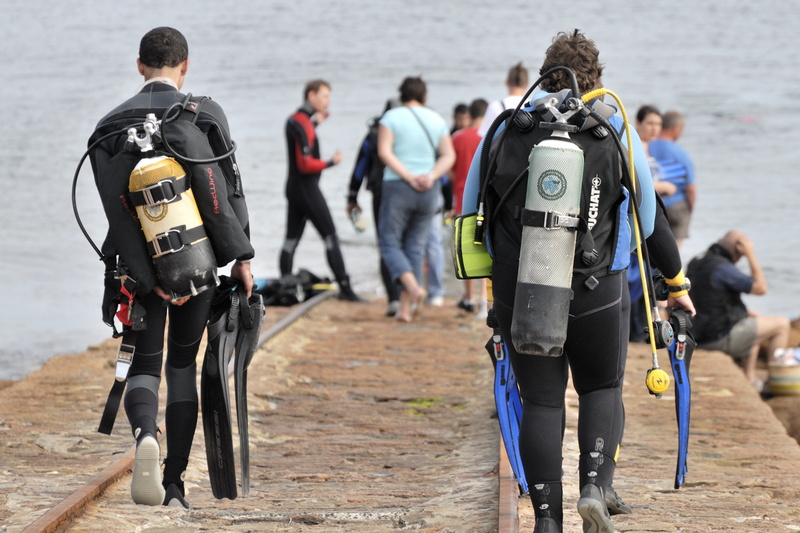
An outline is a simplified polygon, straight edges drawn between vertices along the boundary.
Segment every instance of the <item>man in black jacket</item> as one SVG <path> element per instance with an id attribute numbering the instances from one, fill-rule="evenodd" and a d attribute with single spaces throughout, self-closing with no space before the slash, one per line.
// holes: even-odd
<path id="1" fill-rule="evenodd" d="M 779 316 L 761 316 L 747 308 L 741 298 L 742 293 L 760 295 L 767 293 L 767 283 L 762 269 L 755 253 L 752 241 L 740 232 L 732 230 L 689 263 L 687 274 L 692 283 L 692 297 L 696 305 L 697 315 L 694 319 L 693 332 L 700 348 L 724 351 L 742 365 L 746 376 L 756 387 L 761 388 L 756 373 L 756 365 L 761 344 L 767 342 L 769 358 L 773 358 L 776 349 L 787 347 L 790 324 L 787 318 Z M 750 275 L 741 272 L 735 265 L 742 257 L 747 258 L 750 268 Z"/>
<path id="2" fill-rule="evenodd" d="M 137 504 L 190 506 L 184 498 L 183 475 L 187 466 L 197 421 L 196 356 L 207 321 L 214 291 L 212 283 L 191 294 L 177 294 L 167 288 L 163 273 L 157 270 L 143 233 L 143 221 L 133 207 L 137 202 L 129 190 L 129 176 L 140 159 L 174 151 L 190 159 L 180 158 L 202 219 L 202 227 L 213 251 L 209 268 L 214 271 L 234 261 L 230 274 L 243 284 L 249 297 L 253 286 L 250 264 L 254 251 L 249 239 L 248 214 L 226 118 L 219 105 L 207 98 L 191 98 L 180 92 L 189 65 L 188 46 L 183 35 L 175 29 L 160 26 L 148 32 L 141 40 L 137 65 L 144 82 L 135 95 L 101 119 L 89 143 L 100 143 L 90 154 L 96 183 L 110 225 L 102 250 L 108 265 L 117 257 L 120 272 L 127 275 L 132 321 L 127 330 L 136 329 L 134 357 L 130 366 L 124 404 L 137 447 L 131 490 L 132 498 Z M 169 314 L 168 353 L 164 372 L 168 388 L 166 409 L 167 449 L 162 482 L 156 420 L 167 314 Z M 152 142 L 156 152 L 145 154 L 128 141 L 127 129 L 138 126 L 140 136 L 143 122 L 150 112 L 160 119 L 160 133 L 167 143 Z M 196 246 L 194 240 L 185 247 Z"/>

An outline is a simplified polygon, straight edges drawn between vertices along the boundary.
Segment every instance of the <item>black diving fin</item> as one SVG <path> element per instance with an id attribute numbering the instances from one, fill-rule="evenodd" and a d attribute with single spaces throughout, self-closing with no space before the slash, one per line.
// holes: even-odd
<path id="1" fill-rule="evenodd" d="M 230 281 L 226 280 L 217 290 L 207 329 L 207 346 L 201 374 L 201 406 L 209 477 L 214 497 L 218 499 L 228 498 L 234 500 L 237 496 L 237 492 L 228 381 L 228 366 L 234 350 L 239 327 L 239 294 L 231 289 Z"/>
<path id="2" fill-rule="evenodd" d="M 237 489 L 230 404 L 229 377 L 229 367 L 235 351 L 234 370 L 234 383 L 239 436 L 242 495 L 248 495 L 250 482 L 249 467 L 249 444 L 247 390 L 247 370 L 256 350 L 265 315 L 265 309 L 262 295 L 255 293 L 248 300 L 243 286 L 236 286 L 236 280 L 223 276 L 212 306 L 211 317 L 208 324 L 207 347 L 201 377 L 201 400 L 209 477 L 214 497 L 218 499 L 237 499 Z"/>
<path id="3" fill-rule="evenodd" d="M 261 329 L 263 325 L 265 316 L 265 309 L 262 296 L 254 292 L 249 300 L 242 290 L 240 294 L 239 329 L 235 345 L 235 382 L 237 417 L 240 446 L 240 463 L 242 495 L 247 495 L 249 491 L 250 479 L 249 456 L 249 436 L 247 390 L 247 370 L 257 347 Z"/>

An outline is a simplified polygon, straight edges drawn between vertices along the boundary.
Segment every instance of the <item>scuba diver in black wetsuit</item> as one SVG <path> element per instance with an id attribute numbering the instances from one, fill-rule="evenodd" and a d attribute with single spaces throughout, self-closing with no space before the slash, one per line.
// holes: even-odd
<path id="1" fill-rule="evenodd" d="M 559 34 L 548 49 L 540 71 L 543 90 L 517 112 L 507 112 L 490 129 L 484 140 L 482 161 L 471 168 L 464 197 L 465 212 L 478 206 L 480 184 L 486 183 L 487 245 L 491 251 L 494 309 L 523 398 L 519 444 L 520 454 L 536 517 L 535 533 L 560 533 L 562 529 L 562 454 L 565 414 L 565 390 L 570 371 L 579 399 L 578 441 L 580 450 L 578 511 L 583 520 L 583 533 L 613 533 L 609 511 L 630 512 L 624 504 L 612 502 L 614 473 L 624 428 L 622 392 L 627 351 L 629 300 L 625 271 L 630 253 L 629 201 L 636 202 L 643 237 L 668 258 L 660 258 L 660 267 L 676 264 L 677 248 L 667 233 L 652 230 L 657 221 L 655 196 L 639 137 L 632 137 L 637 176 L 625 177 L 621 155 L 609 127 L 620 132 L 623 125 L 615 110 L 595 97 L 584 102 L 569 99 L 600 88 L 602 69 L 595 44 L 578 31 Z M 540 198 L 540 206 L 573 194 L 578 183 L 578 216 L 552 207 L 529 207 L 530 198 Z M 695 311 L 685 290 L 682 270 L 665 282 L 675 288 L 669 303 Z M 570 256 L 560 261 L 562 249 L 537 254 L 538 246 L 547 250 L 559 235 L 566 236 L 556 244 L 567 248 Z M 537 280 L 548 274 L 565 278 L 566 286 Z M 596 115 L 578 114 L 582 108 Z"/>
<path id="2" fill-rule="evenodd" d="M 310 220 L 324 241 L 328 263 L 340 288 L 339 299 L 357 302 L 363 301 L 352 289 L 343 259 L 335 226 L 325 199 L 319 187 L 320 176 L 323 170 L 339 163 L 344 156 L 337 150 L 329 161 L 321 161 L 319 143 L 315 129 L 329 115 L 327 110 L 330 99 L 330 85 L 321 79 L 308 82 L 304 90 L 304 105 L 287 119 L 286 130 L 289 168 L 285 191 L 288 202 L 286 235 L 280 254 L 279 262 L 281 277 L 292 274 L 294 255 L 305 228 L 306 222 Z"/>
<path id="3" fill-rule="evenodd" d="M 173 28 L 155 28 L 142 37 L 137 64 L 145 82 L 135 95 L 101 119 L 90 141 L 89 157 L 110 228 L 100 254 L 107 265 L 103 320 L 112 325 L 118 302 L 122 304 L 121 314 L 126 327 L 122 345 L 132 331 L 135 353 L 127 373 L 127 391 L 124 398 L 125 408 L 137 445 L 131 488 L 132 499 L 138 504 L 187 506 L 183 480 L 197 423 L 196 355 L 206 326 L 217 280 L 216 269 L 234 261 L 230 275 L 240 281 L 249 297 L 253 286 L 250 263 L 255 254 L 249 240 L 248 214 L 225 115 L 219 105 L 207 98 L 192 98 L 180 92 L 189 63 L 188 46 L 183 35 Z M 207 237 L 210 253 L 206 266 L 211 280 L 206 284 L 190 284 L 190 290 L 184 293 L 167 285 L 171 268 L 194 270 L 200 265 L 180 263 L 202 248 Z M 202 218 L 199 228 L 170 228 L 151 242 L 146 235 L 146 224 L 160 224 L 162 219 L 186 202 L 191 195 Z M 169 314 L 168 350 L 164 372 L 167 384 L 166 422 L 167 448 L 162 481 L 159 444 L 157 438 L 158 392 L 162 371 L 164 332 Z M 133 190 L 134 174 L 148 174 L 139 168 L 144 158 L 157 162 L 165 159 L 175 164 L 162 180 L 144 192 Z M 160 136 L 150 146 L 147 115 L 160 119 Z M 150 151 L 137 148 L 143 126 Z M 166 182 L 172 183 L 169 195 L 160 187 Z M 175 169 L 185 169 L 185 176 L 176 179 Z M 102 432 L 111 433 L 113 415 L 109 423 Z M 173 154 L 182 164 L 162 156 Z"/>

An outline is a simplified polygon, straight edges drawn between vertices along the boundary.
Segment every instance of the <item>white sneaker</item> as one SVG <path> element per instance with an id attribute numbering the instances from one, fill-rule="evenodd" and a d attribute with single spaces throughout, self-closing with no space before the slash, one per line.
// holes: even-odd
<path id="1" fill-rule="evenodd" d="M 442 307 L 444 303 L 444 297 L 442 296 L 434 296 L 429 299 L 428 304 L 429 306 L 436 307 Z"/>
<path id="2" fill-rule="evenodd" d="M 165 490 L 162 485 L 160 463 L 160 449 L 157 439 L 148 433 L 137 443 L 131 486 L 131 495 L 134 502 L 141 505 L 161 506 L 164 501 L 165 497 Z"/>
<path id="3" fill-rule="evenodd" d="M 478 320 L 485 320 L 487 316 L 488 312 L 488 305 L 486 300 L 483 300 L 479 303 L 475 318 Z"/>

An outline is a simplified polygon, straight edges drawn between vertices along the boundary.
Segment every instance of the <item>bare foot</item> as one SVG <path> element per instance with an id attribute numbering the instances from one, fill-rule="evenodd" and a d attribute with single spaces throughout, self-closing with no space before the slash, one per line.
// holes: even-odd
<path id="1" fill-rule="evenodd" d="M 415 295 L 411 296 L 411 300 L 410 311 L 413 318 L 420 315 L 425 303 L 427 296 L 427 290 L 420 288 L 418 292 Z"/>

